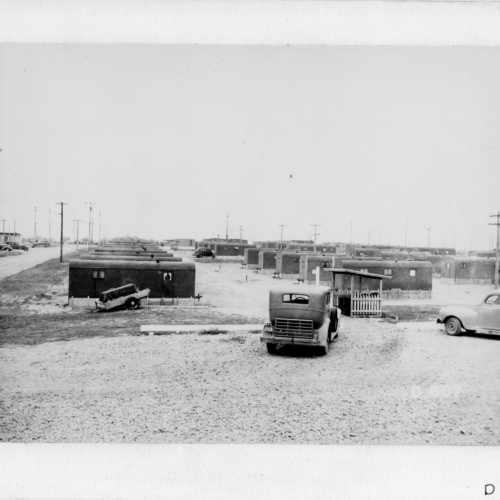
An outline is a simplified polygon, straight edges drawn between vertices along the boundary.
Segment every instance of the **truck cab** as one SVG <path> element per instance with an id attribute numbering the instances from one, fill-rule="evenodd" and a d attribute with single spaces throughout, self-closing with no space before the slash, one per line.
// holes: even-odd
<path id="1" fill-rule="evenodd" d="M 264 325 L 263 331 L 260 340 L 266 344 L 269 353 L 275 353 L 279 345 L 301 345 L 318 347 L 323 354 L 327 354 L 331 341 L 338 335 L 340 310 L 333 305 L 332 289 L 326 286 L 312 285 L 290 285 L 277 287 L 270 290 L 269 299 L 269 313 L 270 321 Z"/>

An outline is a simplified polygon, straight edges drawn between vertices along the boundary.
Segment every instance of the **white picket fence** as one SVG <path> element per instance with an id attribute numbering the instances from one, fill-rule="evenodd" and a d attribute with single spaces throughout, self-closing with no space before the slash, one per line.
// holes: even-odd
<path id="1" fill-rule="evenodd" d="M 350 316 L 380 316 L 382 311 L 382 299 L 378 291 L 372 291 L 364 292 L 357 290 L 336 290 L 334 293 L 334 305 L 339 306 L 339 302 L 342 303 L 340 307 L 344 310 L 346 309 L 344 305 L 346 301 L 350 301 Z"/>

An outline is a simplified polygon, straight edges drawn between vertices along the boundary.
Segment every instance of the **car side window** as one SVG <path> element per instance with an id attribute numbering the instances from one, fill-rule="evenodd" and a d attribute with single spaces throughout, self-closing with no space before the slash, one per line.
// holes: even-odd
<path id="1" fill-rule="evenodd" d="M 497 299 L 500 298 L 500 296 L 490 295 L 492 296 L 487 297 L 486 301 L 485 299 L 485 304 L 489 305 L 498 304 Z"/>

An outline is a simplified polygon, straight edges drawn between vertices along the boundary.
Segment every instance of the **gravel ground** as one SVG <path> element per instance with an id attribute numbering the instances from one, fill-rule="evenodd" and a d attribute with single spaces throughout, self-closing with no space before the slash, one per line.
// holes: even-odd
<path id="1" fill-rule="evenodd" d="M 342 318 L 340 334 L 327 356 L 322 357 L 312 348 L 281 348 L 276 355 L 269 355 L 256 333 L 244 332 L 210 335 L 193 333 L 147 336 L 138 335 L 140 323 L 235 323 L 264 321 L 268 288 L 276 284 L 274 279 L 244 270 L 237 264 L 197 263 L 197 282 L 207 309 L 174 311 L 169 309 L 99 314 L 68 311 L 63 307 L 64 269 L 50 275 L 49 284 L 32 297 L 9 281 L 2 305 L 0 364 L 1 389 L 0 440 L 14 442 L 261 443 L 340 444 L 500 444 L 500 416 L 499 337 L 484 336 L 447 337 L 434 321 L 403 323 L 390 320 Z"/>

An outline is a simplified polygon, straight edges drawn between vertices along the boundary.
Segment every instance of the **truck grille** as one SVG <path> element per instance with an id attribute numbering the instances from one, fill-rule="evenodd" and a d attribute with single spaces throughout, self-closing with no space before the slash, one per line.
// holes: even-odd
<path id="1" fill-rule="evenodd" d="M 277 318 L 275 322 L 274 334 L 278 336 L 290 336 L 306 338 L 312 338 L 314 333 L 313 328 L 313 320 L 305 320 L 289 319 Z"/>

